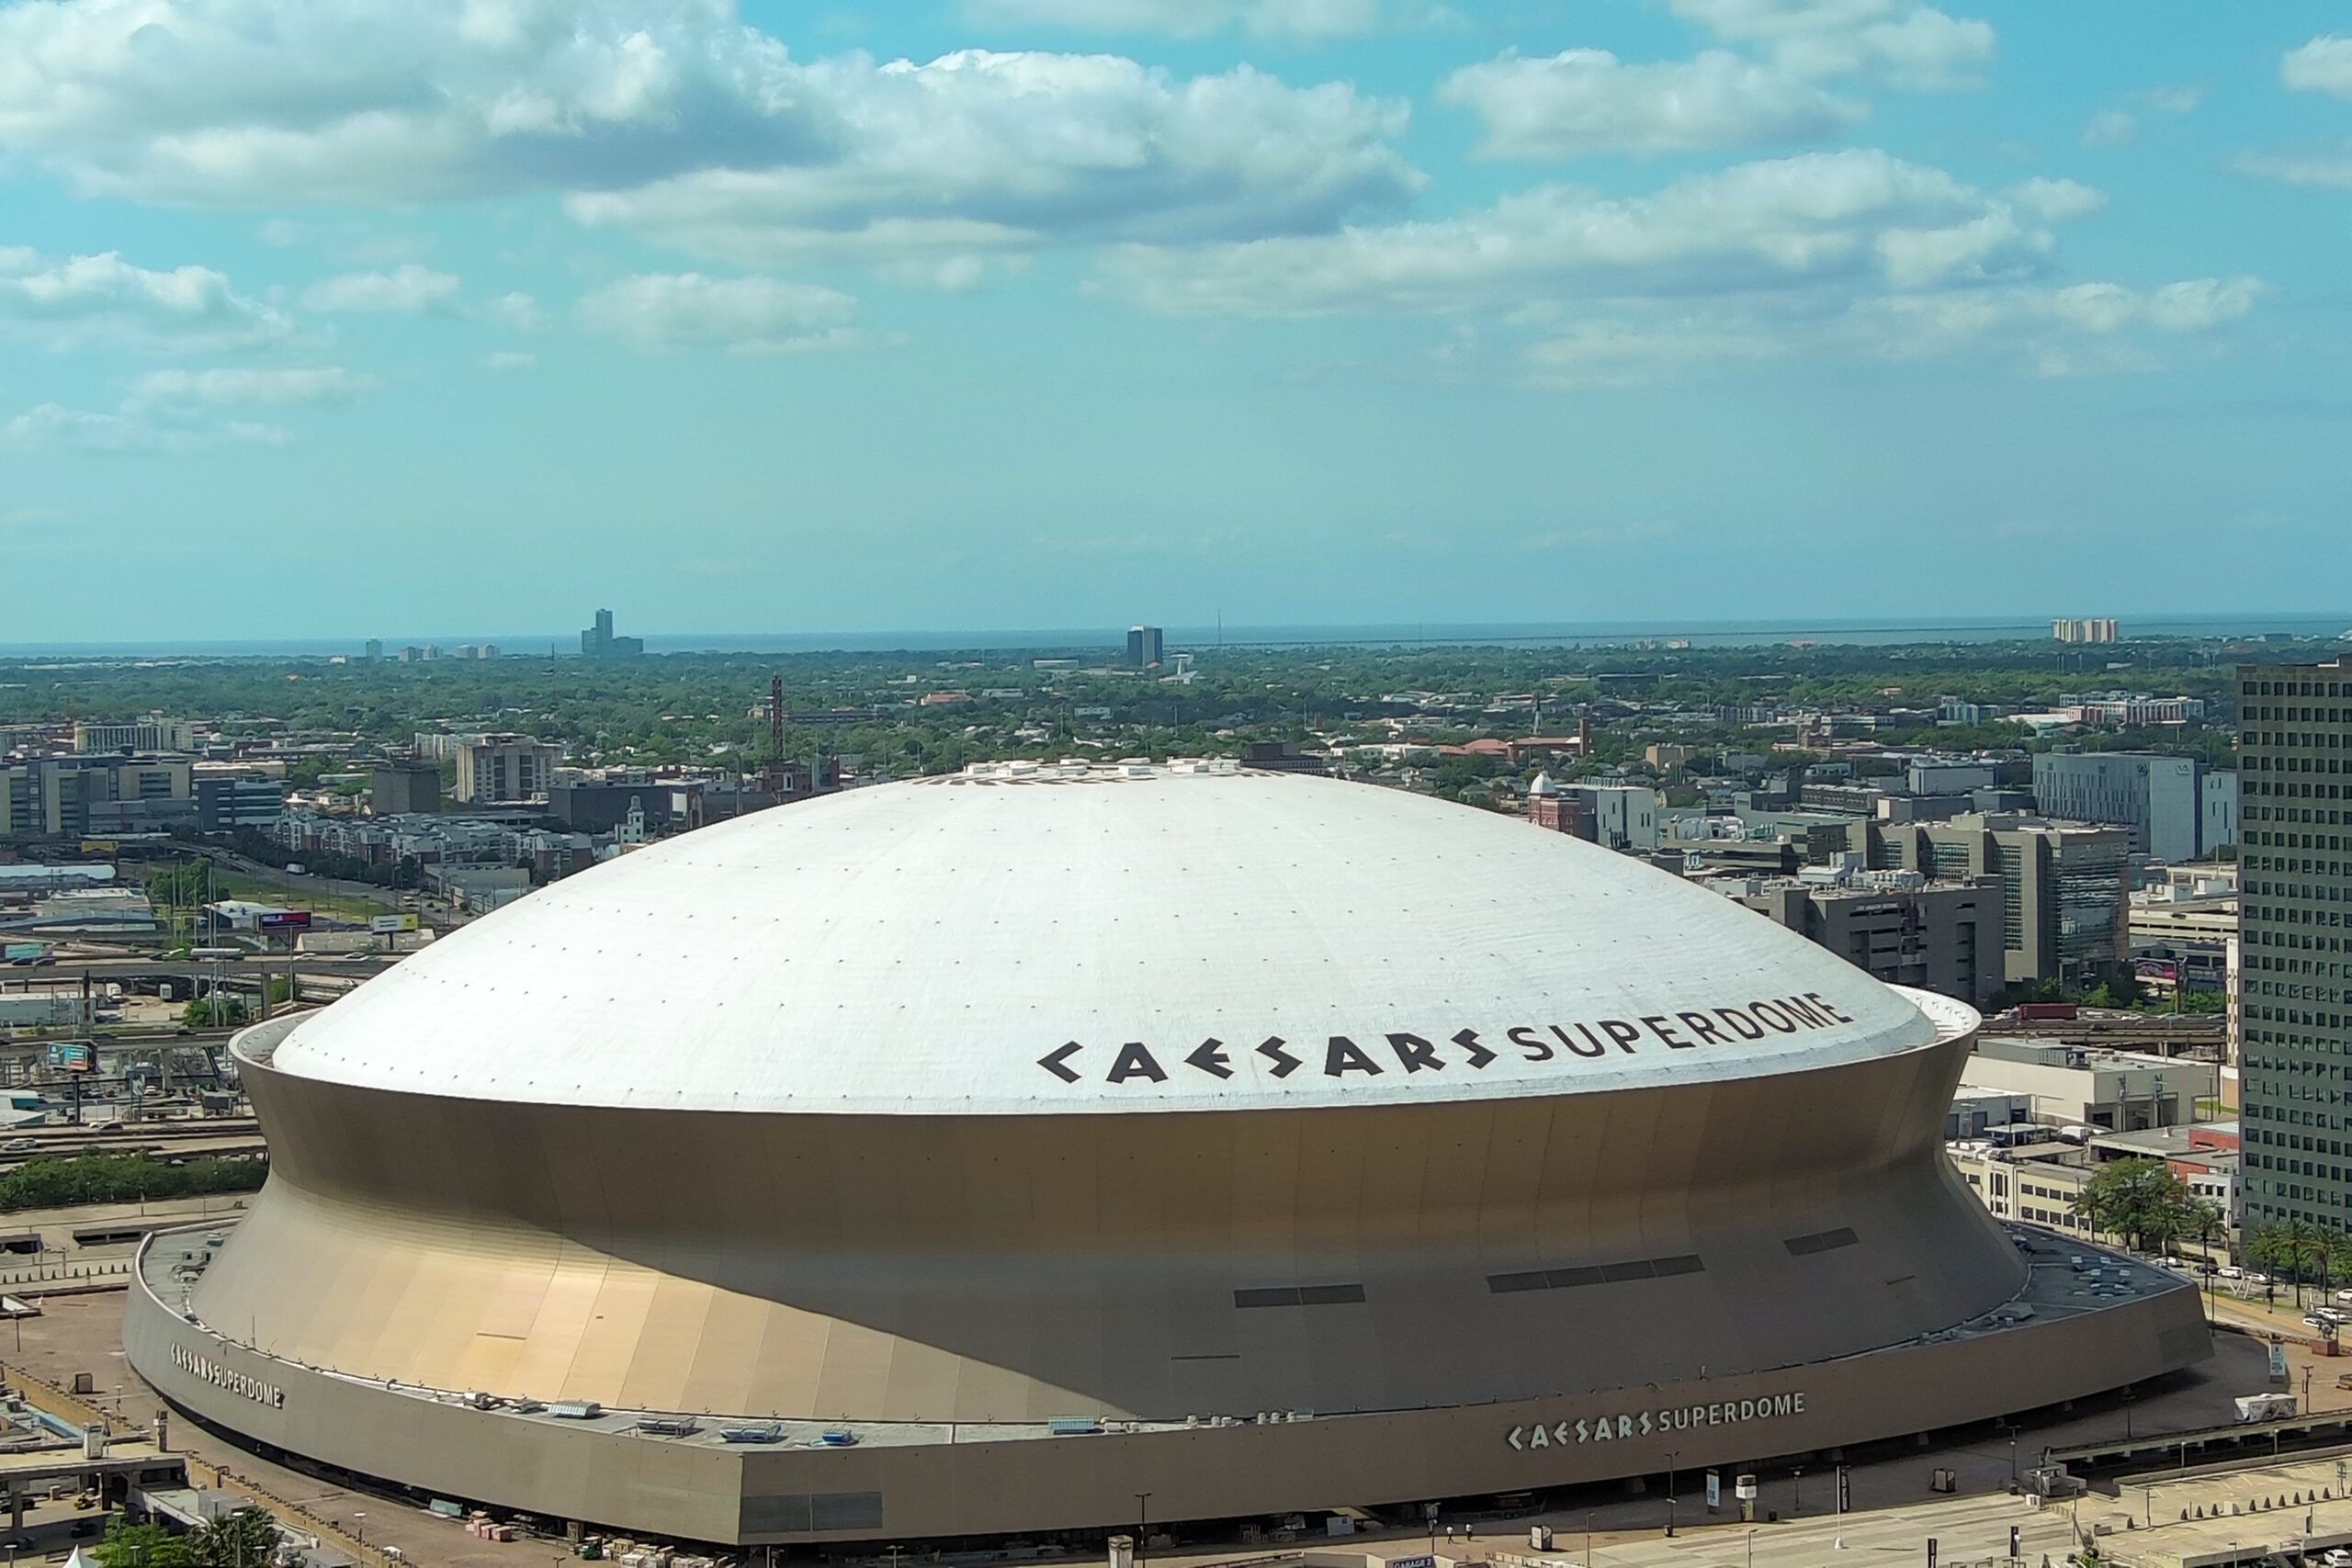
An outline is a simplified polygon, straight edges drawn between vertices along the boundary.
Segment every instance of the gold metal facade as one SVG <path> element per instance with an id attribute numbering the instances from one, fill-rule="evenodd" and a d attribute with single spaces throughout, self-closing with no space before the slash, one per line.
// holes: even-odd
<path id="1" fill-rule="evenodd" d="M 249 1058 L 245 1077 L 273 1151 L 273 1179 L 191 1302 L 201 1321 L 288 1360 L 413 1385 L 662 1411 L 871 1422 L 1004 1423 L 1085 1416 L 1164 1419 L 1294 1410 L 1329 1414 L 1462 1405 L 1791 1366 L 1897 1343 L 1978 1314 L 2013 1295 L 2023 1279 L 2016 1251 L 1949 1172 L 1938 1138 L 1965 1038 L 1853 1066 L 1722 1084 L 1447 1104 L 1035 1118 L 739 1114 L 562 1108 L 393 1094 L 298 1079 Z"/>

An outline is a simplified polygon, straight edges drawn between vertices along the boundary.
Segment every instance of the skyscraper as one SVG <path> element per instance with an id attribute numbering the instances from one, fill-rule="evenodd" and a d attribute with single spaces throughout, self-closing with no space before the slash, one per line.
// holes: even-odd
<path id="1" fill-rule="evenodd" d="M 2352 898 L 2352 658 L 2315 665 L 2240 666 L 2241 936 L 2244 973 L 2236 1004 L 2242 1074 L 2246 1228 L 2299 1220 L 2339 1229 L 2346 1225 L 2352 1182 L 2352 988 L 2347 987 L 2345 922 Z"/>
<path id="2" fill-rule="evenodd" d="M 1127 636 L 1127 661 L 1131 667 L 1141 669 L 1156 667 L 1163 661 L 1163 647 L 1162 629 L 1157 626 L 1138 625 L 1131 627 Z"/>
<path id="3" fill-rule="evenodd" d="M 580 634 L 581 650 L 584 657 L 598 659 L 638 656 L 643 652 L 642 638 L 615 636 L 613 611 L 600 607 L 594 614 L 594 624 Z"/>

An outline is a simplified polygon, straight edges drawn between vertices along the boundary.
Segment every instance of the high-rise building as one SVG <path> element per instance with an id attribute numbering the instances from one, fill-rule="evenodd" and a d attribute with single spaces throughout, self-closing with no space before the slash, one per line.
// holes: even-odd
<path id="1" fill-rule="evenodd" d="M 562 754 L 559 746 L 515 734 L 489 734 L 473 738 L 457 752 L 456 800 L 468 805 L 510 804 L 545 798 L 552 786 L 555 768 Z"/>
<path id="2" fill-rule="evenodd" d="M 1724 889 L 1750 908 L 1819 944 L 1882 980 L 1928 989 L 1976 1006 L 1989 1000 L 2004 985 L 2001 934 L 2004 887 L 1999 878 L 1980 877 L 1962 883 L 1931 883 L 1907 874 L 1867 874 L 1860 883 L 1838 885 L 1796 878 L 1729 883 Z"/>
<path id="3" fill-rule="evenodd" d="M 2127 950 L 2126 873 L 2131 839 L 2128 829 L 2065 826 L 2008 815 L 1969 814 L 1947 821 L 1878 825 L 1871 836 L 1870 864 L 1951 882 L 1994 875 L 2002 878 L 2001 967 L 2004 979 L 2012 985 L 2086 978 L 2121 960 Z"/>
<path id="4" fill-rule="evenodd" d="M 365 660 L 369 663 L 380 662 L 383 658 L 383 645 L 380 639 L 368 639 L 365 645 Z"/>
<path id="5" fill-rule="evenodd" d="M 612 610 L 601 608 L 594 613 L 594 624 L 580 634 L 581 651 L 583 656 L 594 659 L 625 658 L 641 655 L 644 649 L 643 638 L 616 636 L 614 631 L 614 615 Z"/>
<path id="6" fill-rule="evenodd" d="M 2347 972 L 2346 917 L 2352 895 L 2352 658 L 2311 665 L 2244 665 L 2238 669 L 2241 811 L 2241 977 L 2235 1008 L 2246 1160 L 2245 1206 L 2247 1227 L 2300 1220 L 2340 1230 L 2352 1215 L 2352 972 Z"/>
<path id="7" fill-rule="evenodd" d="M 370 808 L 375 816 L 435 813 L 440 809 L 441 773 L 435 761 L 397 760 L 376 765 L 371 778 Z"/>
<path id="8" fill-rule="evenodd" d="M 2113 643 L 2118 641 L 2118 623 L 2114 617 L 2095 618 L 2056 619 L 2052 624 L 2052 636 L 2055 640 L 2071 643 Z"/>
<path id="9" fill-rule="evenodd" d="M 1131 627 L 1127 635 L 1126 656 L 1129 666 L 1138 669 L 1157 667 L 1163 661 L 1163 638 L 1161 627 L 1139 625 Z"/>
<path id="10" fill-rule="evenodd" d="M 2145 752 L 2044 752 L 2033 758 L 2033 788 L 2037 809 L 2046 817 L 2066 820 L 2116 824 L 2132 829 L 2133 851 L 2173 863 L 2192 860 L 2218 846 L 2204 842 L 2208 764 L 2200 758 Z"/>

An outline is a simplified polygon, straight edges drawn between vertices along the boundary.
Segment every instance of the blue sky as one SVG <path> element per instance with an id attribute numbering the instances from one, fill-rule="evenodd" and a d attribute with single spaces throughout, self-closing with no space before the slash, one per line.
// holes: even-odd
<path id="1" fill-rule="evenodd" d="M 652 632 L 1068 627 L 1091 625 L 1753 619 L 2335 609 L 2352 561 L 2344 453 L 2351 451 L 2352 14 L 2337 4 L 1917 5 L 1909 0 L 1589 0 L 1481 6 L 1419 0 L 967 0 L 846 9 L 670 0 L 558 5 L 514 0 L 0 0 L 0 641 L 473 634 L 577 626 L 596 604 Z"/>

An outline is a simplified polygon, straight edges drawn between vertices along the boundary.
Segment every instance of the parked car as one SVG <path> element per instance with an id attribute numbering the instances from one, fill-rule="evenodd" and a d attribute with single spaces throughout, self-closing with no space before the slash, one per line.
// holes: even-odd
<path id="1" fill-rule="evenodd" d="M 2220 1278 L 2235 1280 L 2245 1277 L 2243 1269 L 2233 1265 L 2223 1266 L 2218 1270 Z"/>

